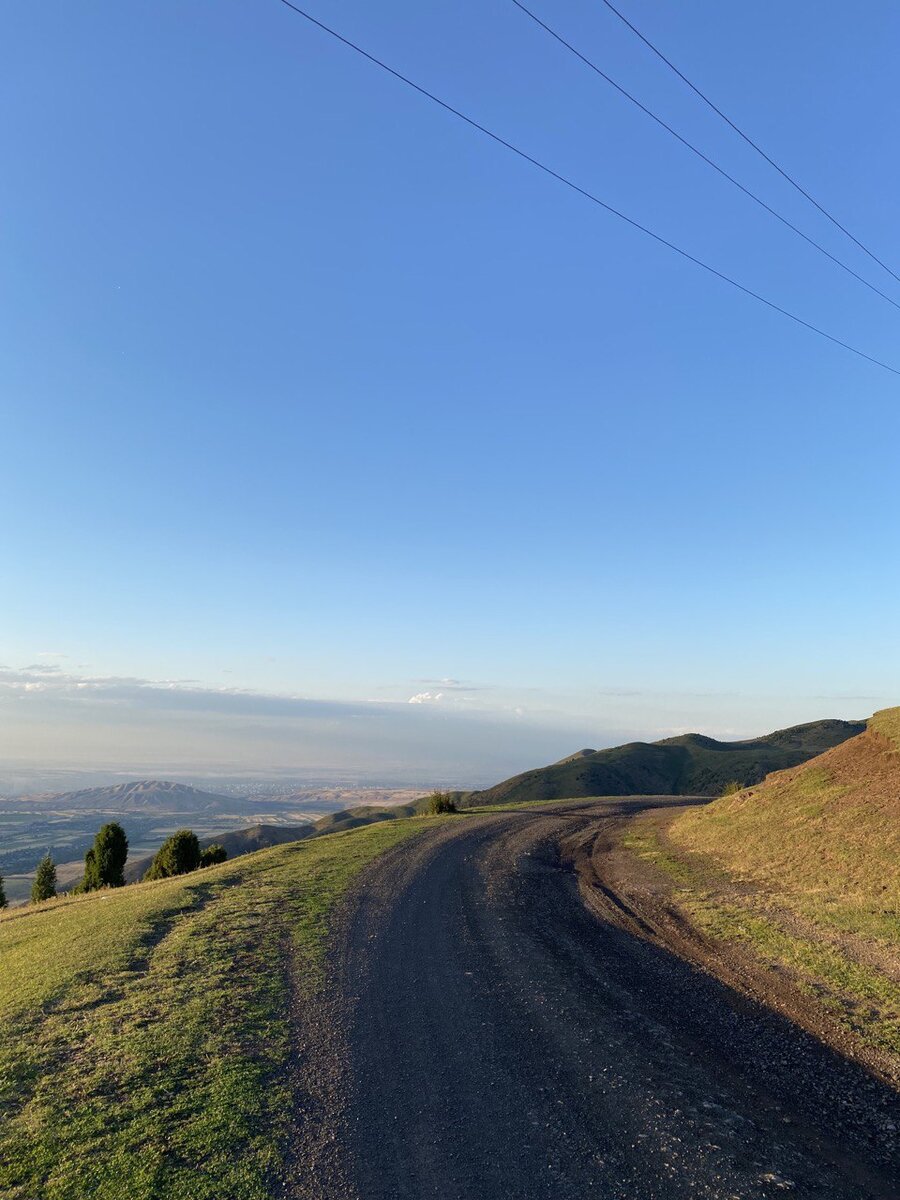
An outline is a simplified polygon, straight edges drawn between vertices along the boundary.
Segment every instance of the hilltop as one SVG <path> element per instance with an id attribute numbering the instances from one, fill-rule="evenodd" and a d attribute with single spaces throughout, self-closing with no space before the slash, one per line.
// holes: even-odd
<path id="1" fill-rule="evenodd" d="M 463 802 L 468 806 L 599 796 L 650 795 L 717 795 L 733 780 L 745 787 L 760 782 L 769 772 L 794 767 L 864 731 L 866 722 L 822 720 L 780 730 L 759 738 L 728 743 L 698 734 L 686 734 L 651 743 L 637 742 L 602 750 L 583 749 L 554 764 L 525 772 L 485 790 L 469 793 Z"/>

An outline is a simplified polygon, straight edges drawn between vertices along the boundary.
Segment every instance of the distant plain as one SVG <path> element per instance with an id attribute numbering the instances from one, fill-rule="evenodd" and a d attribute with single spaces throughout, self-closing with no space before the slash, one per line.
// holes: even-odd
<path id="1" fill-rule="evenodd" d="M 48 851 L 55 859 L 60 887 L 68 888 L 81 876 L 84 854 L 101 824 L 115 820 L 123 825 L 129 840 L 129 858 L 133 860 L 153 853 L 173 830 L 187 825 L 202 839 L 256 824 L 307 826 L 324 815 L 365 804 L 384 806 L 408 803 L 422 794 L 421 790 L 406 788 L 291 786 L 286 784 L 280 792 L 265 781 L 256 786 L 248 780 L 244 795 L 225 795 L 184 787 L 169 795 L 150 793 L 139 806 L 117 797 L 115 788 L 96 789 L 96 806 L 85 791 L 0 797 L 0 871 L 9 903 L 15 905 L 28 899 L 36 863 Z"/>

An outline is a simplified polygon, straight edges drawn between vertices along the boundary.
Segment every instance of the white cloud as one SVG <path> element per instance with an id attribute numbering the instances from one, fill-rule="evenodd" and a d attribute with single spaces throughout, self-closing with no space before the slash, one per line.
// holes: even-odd
<path id="1" fill-rule="evenodd" d="M 431 704 L 438 703 L 444 700 L 444 693 L 440 692 L 424 691 L 411 696 L 408 702 L 410 704 Z"/>
<path id="2" fill-rule="evenodd" d="M 445 691 L 459 692 L 464 693 L 491 690 L 483 685 L 476 686 L 451 677 L 445 677 L 440 679 L 428 678 L 422 678 L 412 681 L 419 684 L 423 684 L 430 688 L 439 688 Z"/>

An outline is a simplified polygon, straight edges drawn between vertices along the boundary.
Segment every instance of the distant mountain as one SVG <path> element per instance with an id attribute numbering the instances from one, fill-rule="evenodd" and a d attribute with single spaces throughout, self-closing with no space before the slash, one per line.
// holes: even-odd
<path id="1" fill-rule="evenodd" d="M 637 742 L 599 751 L 585 749 L 549 766 L 528 771 L 484 790 L 469 793 L 464 799 L 465 806 L 609 795 L 717 795 L 733 780 L 746 787 L 760 782 L 769 772 L 796 766 L 866 730 L 865 722 L 823 720 L 781 730 L 760 738 L 735 742 L 723 742 L 698 734 L 688 734 L 651 743 Z"/>
<path id="2" fill-rule="evenodd" d="M 190 813 L 213 809 L 235 810 L 236 798 L 214 794 L 186 785 L 166 781 L 144 780 L 103 787 L 97 787 L 39 797 L 21 798 L 23 802 L 64 811 L 91 810 L 113 813 L 145 812 L 150 811 L 164 813 L 181 812 Z"/>

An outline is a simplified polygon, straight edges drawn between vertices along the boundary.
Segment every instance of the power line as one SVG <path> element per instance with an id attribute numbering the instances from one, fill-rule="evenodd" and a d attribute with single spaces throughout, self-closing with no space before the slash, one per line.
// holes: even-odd
<path id="1" fill-rule="evenodd" d="M 512 0 L 513 4 L 534 22 L 629 101 L 675 138 L 680 143 L 785 226 L 855 279 L 900 311 L 900 304 L 813 239 L 730 174 L 616 81 L 519 0 Z"/>
<path id="2" fill-rule="evenodd" d="M 612 12 L 668 67 L 715 113 L 821 213 L 859 248 L 898 282 L 900 278 L 891 268 L 851 232 L 806 190 L 801 186 L 799 182 L 774 160 L 733 121 L 706 95 L 638 29 L 608 0 L 602 0 L 608 9 Z"/>
<path id="3" fill-rule="evenodd" d="M 727 275 L 608 204 L 597 196 L 551 168 L 429 91 L 319 20 L 289 0 L 279 0 L 287 8 L 435 104 L 547 175 L 642 233 L 769 308 L 834 344 L 895 375 L 900 376 L 900 370 L 870 355 L 789 311 Z"/>

